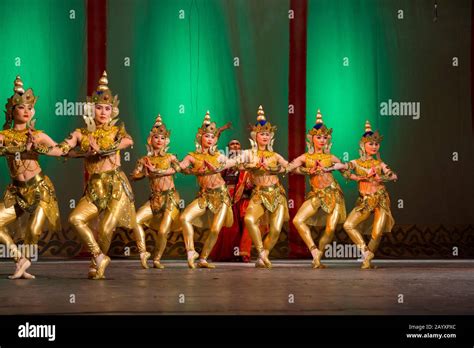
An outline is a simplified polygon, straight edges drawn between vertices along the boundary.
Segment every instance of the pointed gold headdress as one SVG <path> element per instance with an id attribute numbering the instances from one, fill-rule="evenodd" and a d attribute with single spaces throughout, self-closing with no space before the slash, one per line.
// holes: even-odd
<path id="1" fill-rule="evenodd" d="M 18 105 L 25 104 L 31 105 L 34 107 L 38 98 L 34 94 L 32 89 L 30 88 L 25 91 L 23 86 L 23 82 L 20 76 L 18 75 L 15 80 L 13 89 L 14 93 L 11 97 L 7 99 L 7 103 L 5 106 L 5 116 L 6 120 L 4 125 L 4 129 L 6 128 L 10 128 L 13 121 L 13 111 L 14 107 Z"/>
<path id="2" fill-rule="evenodd" d="M 170 131 L 167 129 L 165 124 L 163 123 L 161 115 L 159 114 L 156 119 L 154 124 L 150 132 L 150 136 L 153 135 L 157 134 L 165 136 L 167 138 L 171 137 L 170 136 Z"/>
<path id="3" fill-rule="evenodd" d="M 204 134 L 209 133 L 216 135 L 217 135 L 218 129 L 215 122 L 211 122 L 211 119 L 209 111 L 207 111 L 201 126 L 198 130 L 198 135 L 196 135 L 200 137 Z"/>
<path id="4" fill-rule="evenodd" d="M 257 116 L 257 121 L 255 125 L 251 127 L 252 132 L 258 133 L 261 132 L 265 132 L 274 133 L 278 127 L 271 125 L 271 123 L 266 120 L 265 113 L 261 104 L 258 109 Z"/>
<path id="5" fill-rule="evenodd" d="M 198 152 L 202 151 L 201 144 L 201 139 L 203 135 L 209 133 L 214 135 L 218 139 L 223 131 L 230 128 L 231 124 L 230 122 L 226 123 L 223 127 L 217 127 L 216 123 L 211 121 L 210 113 L 207 111 L 201 126 L 198 131 L 195 138 L 196 150 Z M 217 139 L 216 141 L 216 146 L 215 144 L 209 153 L 214 153 L 217 147 Z"/>
<path id="6" fill-rule="evenodd" d="M 369 142 L 375 142 L 379 143 L 383 140 L 383 136 L 379 134 L 379 131 L 373 132 L 372 129 L 370 122 L 366 119 L 365 127 L 365 131 L 360 141 L 364 143 Z"/>
<path id="7" fill-rule="evenodd" d="M 108 86 L 108 80 L 106 71 L 104 71 L 101 77 L 98 82 L 98 85 L 96 89 L 92 94 L 92 96 L 87 97 L 87 101 L 84 108 L 84 115 L 83 117 L 89 131 L 95 131 L 96 127 L 94 120 L 95 118 L 95 104 L 107 104 L 112 106 L 112 110 L 111 119 L 109 125 L 114 125 L 118 120 L 119 109 L 118 106 L 120 102 L 117 95 L 113 96 L 112 92 Z"/>
<path id="8" fill-rule="evenodd" d="M 96 89 L 90 97 L 87 97 L 87 102 L 95 104 L 107 104 L 112 106 L 113 108 L 112 114 L 112 118 L 115 118 L 119 113 L 118 105 L 119 105 L 118 95 L 113 96 L 112 92 L 108 86 L 108 79 L 106 71 L 104 71 L 101 77 L 98 82 L 98 85 Z"/>
<path id="9" fill-rule="evenodd" d="M 160 151 L 160 155 L 164 155 L 168 150 L 168 146 L 170 142 L 170 132 L 166 127 L 166 126 L 163 122 L 160 114 L 159 114 L 156 119 L 147 139 L 147 145 L 148 155 L 152 155 L 153 153 L 152 137 L 155 135 L 163 135 L 165 138 L 165 145 Z"/>
<path id="10" fill-rule="evenodd" d="M 322 136 L 330 136 L 332 133 L 332 128 L 327 128 L 324 124 L 320 110 L 318 108 L 315 124 L 309 132 L 311 136 L 317 135 L 318 136 L 324 135 Z"/>

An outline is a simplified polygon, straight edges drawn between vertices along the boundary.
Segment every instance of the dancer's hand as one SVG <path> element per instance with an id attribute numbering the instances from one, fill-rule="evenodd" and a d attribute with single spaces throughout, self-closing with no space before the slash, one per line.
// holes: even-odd
<path id="1" fill-rule="evenodd" d="M 265 171 L 269 170 L 268 165 L 264 157 L 261 157 L 258 162 L 256 166 L 257 168 L 262 169 Z"/>
<path id="2" fill-rule="evenodd" d="M 146 157 L 143 163 L 146 169 L 147 175 L 148 175 L 157 171 L 156 167 L 152 164 L 148 157 Z"/>
<path id="3" fill-rule="evenodd" d="M 313 166 L 309 171 L 310 175 L 314 175 L 321 171 L 324 168 L 319 160 L 315 160 L 315 162 Z"/>
<path id="4" fill-rule="evenodd" d="M 35 147 L 38 143 L 38 140 L 34 133 L 35 131 L 35 124 L 36 120 L 32 120 L 29 125 L 27 132 L 27 137 L 26 150 L 29 151 Z"/>
<path id="5" fill-rule="evenodd" d="M 204 160 L 204 167 L 205 167 L 210 171 L 214 172 L 218 169 L 215 166 L 206 160 Z"/>

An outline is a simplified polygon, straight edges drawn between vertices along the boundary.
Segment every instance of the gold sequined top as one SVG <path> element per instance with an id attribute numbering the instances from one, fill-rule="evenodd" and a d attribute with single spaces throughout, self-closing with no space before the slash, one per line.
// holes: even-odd
<path id="1" fill-rule="evenodd" d="M 171 166 L 171 159 L 172 155 L 167 153 L 163 156 L 146 156 L 150 162 L 156 169 L 161 170 L 166 170 L 170 168 Z"/>
<path id="2" fill-rule="evenodd" d="M 375 170 L 378 175 L 382 175 L 383 173 L 381 164 L 383 163 L 379 160 L 373 159 L 365 160 L 359 159 L 355 160 L 356 166 L 353 168 L 357 176 L 366 176 L 368 172 L 371 168 L 375 168 Z"/>
<path id="3" fill-rule="evenodd" d="M 277 166 L 278 162 L 277 160 L 276 153 L 272 151 L 264 150 L 257 150 L 257 156 L 260 158 L 264 158 L 266 162 L 269 167 L 273 167 Z"/>
<path id="4" fill-rule="evenodd" d="M 196 170 L 200 169 L 203 165 L 205 161 L 218 168 L 221 164 L 218 160 L 220 153 L 218 152 L 213 155 L 206 153 L 190 152 L 189 155 L 193 157 L 195 160 L 194 165 L 193 165 Z"/>
<path id="5" fill-rule="evenodd" d="M 331 184 L 335 182 L 332 172 L 326 172 L 321 168 L 315 172 L 315 174 L 310 176 L 310 182 L 312 191 L 317 191 L 331 186 Z M 327 168 L 334 165 L 332 158 L 332 154 L 320 153 L 312 153 L 314 154 L 305 153 L 305 167 L 308 169 L 314 168 L 316 161 L 320 161 L 319 162 L 323 168 Z"/>
<path id="6" fill-rule="evenodd" d="M 0 135 L 2 135 L 4 139 L 3 140 L 3 145 L 6 146 L 12 146 L 25 145 L 27 141 L 28 137 L 28 129 L 20 130 L 11 129 L 7 129 L 5 130 L 0 130 Z M 36 135 L 38 134 L 43 132 L 39 130 L 38 130 L 34 130 L 32 135 Z"/>
<path id="7" fill-rule="evenodd" d="M 331 154 L 319 153 L 315 153 L 311 154 L 307 153 L 305 155 L 305 167 L 307 168 L 311 168 L 315 166 L 316 161 L 319 161 L 323 167 L 330 167 L 334 164 L 332 160 L 332 156 Z"/>
<path id="8" fill-rule="evenodd" d="M 115 126 L 105 126 L 94 130 L 96 131 L 91 132 L 86 128 L 81 128 L 77 130 L 82 134 L 81 145 L 81 150 L 85 152 L 89 149 L 90 145 L 89 136 L 91 136 L 95 139 L 98 146 L 100 150 L 106 151 L 112 149 L 118 137 L 125 137 L 127 134 L 123 126 L 119 127 Z"/>

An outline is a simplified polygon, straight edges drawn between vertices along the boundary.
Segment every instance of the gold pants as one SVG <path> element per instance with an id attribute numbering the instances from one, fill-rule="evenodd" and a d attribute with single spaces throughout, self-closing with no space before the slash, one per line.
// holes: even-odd
<path id="1" fill-rule="evenodd" d="M 279 204 L 276 208 L 273 213 L 267 212 L 270 214 L 269 219 L 269 232 L 262 244 L 262 238 L 259 226 L 259 220 L 265 213 L 266 208 L 262 202 L 256 202 L 255 200 L 251 199 L 244 218 L 245 225 L 258 252 L 260 253 L 265 249 L 269 254 L 277 242 L 283 225 L 285 214 L 285 207 L 283 204 Z"/>
<path id="2" fill-rule="evenodd" d="M 3 202 L 0 205 L 0 243 L 5 244 L 10 250 L 16 262 L 22 255 L 16 246 L 12 238 L 6 228 L 7 225 L 15 221 L 19 216 L 18 216 L 14 206 L 6 208 Z M 29 217 L 24 243 L 27 245 L 36 245 L 41 235 L 43 226 L 46 220 L 46 215 L 44 211 L 44 208 L 38 205 L 35 211 Z M 29 257 L 29 255 L 25 255 L 23 256 Z M 24 250 L 29 250 L 29 247 Z"/>
<path id="3" fill-rule="evenodd" d="M 74 227 L 93 256 L 96 257 L 102 253 L 107 254 L 109 250 L 114 230 L 117 226 L 121 218 L 120 213 L 120 201 L 129 199 L 123 189 L 119 200 L 111 199 L 107 208 L 99 224 L 98 231 L 98 240 L 97 242 L 92 231 L 88 225 L 90 221 L 98 216 L 100 212 L 96 205 L 88 200 L 87 197 L 82 197 L 78 204 L 69 216 L 69 221 Z M 146 252 L 145 236 L 143 230 L 139 228 L 136 220 L 132 222 L 132 229 L 137 246 L 140 253 Z"/>
<path id="4" fill-rule="evenodd" d="M 181 214 L 180 219 L 183 230 L 183 234 L 186 250 L 190 251 L 194 250 L 194 235 L 193 220 L 205 214 L 208 208 L 207 206 L 201 207 L 199 203 L 200 198 L 197 198 L 190 203 Z M 221 205 L 214 214 L 210 228 L 210 231 L 204 244 L 200 257 L 202 259 L 207 259 L 214 246 L 217 241 L 218 235 L 223 226 L 226 219 L 226 215 L 228 214 L 228 209 L 232 209 L 226 204 L 221 202 Z"/>
<path id="5" fill-rule="evenodd" d="M 364 251 L 367 247 L 361 232 L 357 228 L 358 225 L 370 217 L 371 211 L 366 209 L 362 210 L 357 210 L 356 208 L 351 211 L 344 224 L 344 228 L 353 242 Z M 368 245 L 369 250 L 374 254 L 378 247 L 384 231 L 384 227 L 390 215 L 381 207 L 377 207 L 373 210 L 374 214 L 374 218 L 370 241 Z"/>
<path id="6" fill-rule="evenodd" d="M 158 262 L 161 258 L 165 250 L 167 242 L 167 238 L 172 226 L 173 220 L 173 214 L 172 210 L 164 210 L 157 233 L 155 241 L 155 251 L 154 260 Z M 146 222 L 151 221 L 154 217 L 149 200 L 137 211 L 137 218 L 138 228 L 141 234 L 145 235 L 142 225 Z"/>
<path id="7" fill-rule="evenodd" d="M 311 199 L 307 199 L 301 206 L 298 211 L 293 220 L 293 223 L 306 245 L 310 250 L 314 249 L 315 244 L 313 240 L 309 226 L 305 223 L 307 219 L 316 214 L 321 207 L 319 206 L 314 206 Z M 318 249 L 324 253 L 325 246 L 331 242 L 334 236 L 337 224 L 341 216 L 340 209 L 334 208 L 331 214 L 327 214 L 326 221 L 325 230 L 319 241 Z"/>

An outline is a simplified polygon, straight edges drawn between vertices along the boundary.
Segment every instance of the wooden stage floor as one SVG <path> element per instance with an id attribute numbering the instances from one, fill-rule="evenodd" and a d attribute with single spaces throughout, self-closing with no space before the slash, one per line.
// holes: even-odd
<path id="1" fill-rule="evenodd" d="M 38 277 L 34 280 L 10 280 L 6 277 L 14 270 L 13 262 L 0 262 L 0 314 L 213 314 L 317 314 L 322 315 L 383 314 L 474 314 L 474 261 L 442 261 L 438 260 L 414 261 L 376 261 L 377 270 L 361 270 L 355 261 L 326 261 L 328 269 L 316 270 L 310 269 L 310 260 L 296 261 L 273 260 L 273 270 L 255 269 L 252 264 L 230 263 L 216 263 L 217 269 L 188 269 L 184 261 L 164 261 L 165 270 L 141 269 L 138 260 L 113 260 L 106 273 L 107 280 L 95 281 L 86 279 L 88 261 L 36 261 L 29 270 Z"/>

